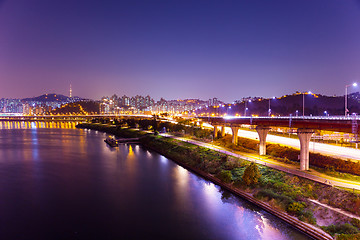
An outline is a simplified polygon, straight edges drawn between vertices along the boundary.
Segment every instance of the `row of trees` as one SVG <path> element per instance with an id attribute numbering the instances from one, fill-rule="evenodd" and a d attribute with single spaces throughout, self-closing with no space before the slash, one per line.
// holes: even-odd
<path id="1" fill-rule="evenodd" d="M 108 118 L 94 119 L 91 121 L 94 123 L 112 124 L 117 126 L 135 128 L 139 128 L 145 130 L 150 130 L 156 133 L 161 132 L 170 132 L 174 133 L 178 135 L 182 135 L 186 134 L 197 138 L 206 139 L 211 139 L 212 135 L 212 131 L 200 128 L 189 123 L 189 121 L 181 121 L 178 123 L 174 123 L 167 121 L 163 121 L 155 117 L 153 118 L 136 119 L 134 118 L 126 118 L 116 119 L 112 120 Z"/>

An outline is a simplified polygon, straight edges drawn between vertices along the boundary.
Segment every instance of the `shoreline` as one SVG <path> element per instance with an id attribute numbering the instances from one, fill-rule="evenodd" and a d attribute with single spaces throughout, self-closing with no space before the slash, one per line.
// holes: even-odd
<path id="1" fill-rule="evenodd" d="M 279 218 L 289 224 L 293 227 L 305 234 L 315 239 L 323 240 L 324 239 L 328 240 L 333 239 L 330 235 L 321 229 L 308 223 L 303 222 L 292 216 L 284 212 L 278 210 L 272 207 L 268 204 L 255 198 L 248 193 L 234 187 L 230 184 L 222 182 L 221 180 L 217 178 L 212 175 L 201 170 L 193 167 L 174 158 L 168 155 L 160 150 L 153 147 L 146 143 L 141 141 L 140 143 L 144 146 L 168 158 L 172 161 L 188 170 L 193 173 L 229 191 L 233 194 L 261 208 L 271 214 Z M 118 136 L 119 135 L 113 131 L 117 128 L 106 125 L 100 126 L 108 129 L 97 129 L 93 124 L 80 124 L 82 125 L 76 128 L 83 128 L 95 130 L 113 134 Z M 140 135 L 140 131 L 136 132 L 132 132 Z M 124 133 L 129 130 L 122 129 Z"/>
<path id="2" fill-rule="evenodd" d="M 233 194 L 261 208 L 273 215 L 281 219 L 303 233 L 315 239 L 320 239 L 318 240 L 327 239 L 334 239 L 328 234 L 322 230 L 310 224 L 303 222 L 299 220 L 295 217 L 291 216 L 287 213 L 281 212 L 273 208 L 268 204 L 259 200 L 258 200 L 246 192 L 239 189 L 236 189 L 229 184 L 225 183 L 221 181 L 217 178 L 213 176 L 198 169 L 192 167 L 175 159 L 170 157 L 163 153 L 149 146 L 142 144 L 146 147 L 168 158 L 172 161 L 188 170 L 193 173 L 227 190 Z"/>

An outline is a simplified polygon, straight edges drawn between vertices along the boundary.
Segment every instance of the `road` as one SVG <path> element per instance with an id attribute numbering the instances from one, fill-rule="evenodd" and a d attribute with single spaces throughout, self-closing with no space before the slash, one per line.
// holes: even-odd
<path id="1" fill-rule="evenodd" d="M 327 155 L 335 157 L 338 157 L 360 161 L 360 150 L 358 149 L 343 147 L 331 145 L 312 141 L 310 143 L 310 151 Z M 284 137 L 267 134 L 267 143 L 275 143 L 289 146 L 300 149 L 300 143 L 298 139 Z M 239 130 L 239 136 L 252 139 L 258 139 L 258 135 L 257 132 L 248 131 L 244 130 Z"/>
<path id="2" fill-rule="evenodd" d="M 360 149 L 349 148 L 345 147 L 336 146 L 328 144 L 311 141 L 310 144 L 310 151 L 312 152 L 319 153 L 330 156 L 360 161 Z M 268 134 L 266 139 L 267 143 L 272 143 L 284 145 L 300 149 L 300 144 L 299 139 L 296 139 Z M 257 132 L 244 130 L 239 130 L 238 135 L 240 137 L 242 137 L 257 140 L 259 139 Z M 225 128 L 225 133 L 232 134 L 230 126 Z M 206 127 L 212 127 L 210 124 Z"/>
<path id="3" fill-rule="evenodd" d="M 352 189 L 360 190 L 360 182 L 341 179 L 329 176 L 318 172 L 312 169 L 308 171 L 300 171 L 299 167 L 291 164 L 287 164 L 276 161 L 267 156 L 262 156 L 255 154 L 251 154 L 235 152 L 229 150 L 224 148 L 207 143 L 202 142 L 186 138 L 178 137 L 165 133 L 161 136 L 169 137 L 201 146 L 236 157 L 261 164 L 272 168 L 292 174 L 297 176 L 302 177 L 321 183 L 334 186 L 347 188 Z"/>

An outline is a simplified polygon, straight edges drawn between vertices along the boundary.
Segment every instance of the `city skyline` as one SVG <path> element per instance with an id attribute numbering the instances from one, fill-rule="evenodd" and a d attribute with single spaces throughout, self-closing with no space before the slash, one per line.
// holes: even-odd
<path id="1" fill-rule="evenodd" d="M 74 96 L 96 99 L 115 93 L 130 95 L 150 95 L 156 99 L 200 98 L 205 100 L 216 97 L 228 103 L 249 96 L 261 96 L 265 97 L 280 96 L 298 91 L 311 91 L 327 95 L 344 95 L 345 85 L 359 80 L 360 43 L 360 1 L 281 1 L 248 1 L 234 2 L 198 1 L 194 2 L 164 1 L 149 2 L 145 1 L 125 2 L 105 1 L 100 4 L 96 2 L 53 1 L 49 3 L 43 0 L 29 1 L 0 1 L 0 78 L 2 83 L 0 98 L 19 98 L 35 96 L 50 92 L 67 95 L 71 83 Z M 350 87 L 349 93 L 360 90 Z"/>

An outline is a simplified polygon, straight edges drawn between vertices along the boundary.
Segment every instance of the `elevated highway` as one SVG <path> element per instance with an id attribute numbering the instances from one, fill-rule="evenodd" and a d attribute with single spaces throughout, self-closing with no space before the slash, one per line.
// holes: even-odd
<path id="1" fill-rule="evenodd" d="M 253 125 L 267 127 L 284 127 L 300 129 L 309 129 L 324 130 L 350 133 L 354 133 L 354 124 L 358 126 L 360 122 L 360 117 L 356 116 L 352 116 L 350 117 L 196 117 L 203 121 L 208 122 L 212 125 L 230 126 Z M 360 134 L 360 128 L 357 128 L 357 133 Z"/>
<path id="2" fill-rule="evenodd" d="M 225 127 L 230 127 L 233 138 L 232 141 L 235 145 L 237 142 L 239 129 L 243 125 L 251 125 L 256 126 L 259 139 L 259 155 L 266 155 L 266 140 L 267 134 L 271 127 L 285 127 L 295 129 L 299 138 L 300 144 L 300 170 L 309 170 L 309 152 L 310 148 L 309 145 L 311 137 L 316 130 L 323 130 L 340 132 L 353 133 L 357 143 L 358 136 L 360 132 L 359 124 L 360 122 L 360 118 L 354 115 L 347 117 L 272 117 L 198 117 L 202 122 L 206 122 L 210 124 L 214 127 L 214 137 L 217 137 L 218 129 L 221 126 L 221 134 L 225 135 Z"/>

